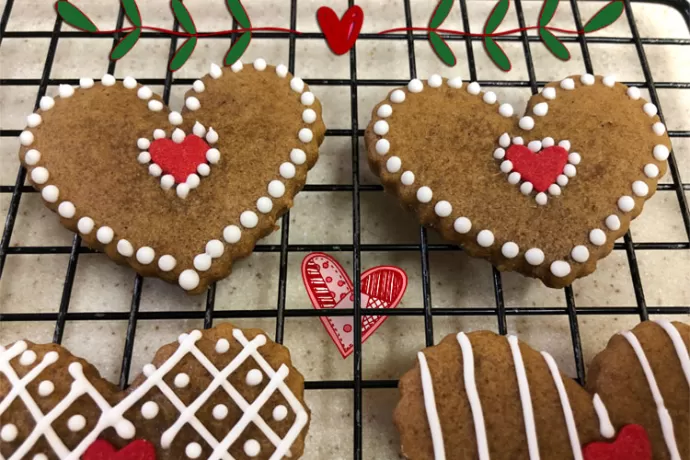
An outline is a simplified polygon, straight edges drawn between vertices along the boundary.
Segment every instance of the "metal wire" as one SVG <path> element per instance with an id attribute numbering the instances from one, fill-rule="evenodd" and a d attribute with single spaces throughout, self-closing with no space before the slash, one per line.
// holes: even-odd
<path id="1" fill-rule="evenodd" d="M 577 308 L 572 287 L 564 288 L 566 307 L 505 307 L 501 274 L 495 267 L 492 272 L 495 307 L 433 308 L 431 297 L 431 273 L 429 258 L 431 252 L 462 251 L 459 247 L 448 244 L 428 244 L 426 229 L 419 227 L 419 244 L 362 244 L 360 234 L 360 192 L 382 192 L 381 185 L 361 185 L 359 175 L 360 139 L 364 132 L 358 125 L 358 88 L 363 85 L 392 87 L 406 84 L 407 80 L 385 79 L 358 79 L 357 74 L 357 52 L 354 46 L 349 54 L 350 76 L 344 79 L 305 79 L 311 85 L 350 87 L 351 127 L 347 129 L 329 129 L 325 135 L 331 137 L 349 137 L 351 141 L 352 185 L 332 184 L 306 185 L 304 192 L 339 192 L 352 194 L 352 244 L 289 244 L 289 213 L 282 217 L 280 244 L 258 244 L 256 252 L 280 253 L 277 305 L 275 310 L 215 310 L 215 284 L 208 289 L 204 310 L 139 312 L 139 307 L 145 281 L 136 274 L 129 312 L 70 312 L 69 307 L 79 255 L 97 252 L 81 246 L 81 238 L 75 234 L 71 246 L 9 246 L 22 195 L 36 192 L 24 184 L 26 171 L 19 167 L 14 185 L 0 185 L 0 193 L 10 195 L 9 207 L 0 243 L 0 279 L 8 256 L 40 254 L 69 254 L 60 305 L 56 313 L 0 313 L 0 322 L 55 321 L 53 341 L 60 344 L 67 321 L 128 321 L 119 385 L 126 388 L 129 378 L 137 326 L 139 321 L 202 319 L 206 328 L 211 327 L 215 319 L 254 318 L 276 318 L 276 342 L 283 343 L 286 319 L 327 316 L 353 316 L 357 325 L 363 315 L 423 317 L 426 346 L 434 345 L 433 322 L 435 317 L 478 316 L 496 317 L 498 333 L 507 334 L 507 316 L 561 315 L 568 317 L 578 381 L 583 382 L 586 376 L 578 323 L 578 315 L 636 315 L 644 321 L 652 314 L 690 314 L 689 305 L 648 306 L 635 252 L 657 250 L 690 251 L 690 215 L 686 193 L 690 188 L 690 184 L 683 183 L 675 156 L 672 151 L 668 161 L 672 184 L 658 184 L 657 190 L 662 193 L 676 193 L 688 241 L 635 243 L 629 231 L 613 248 L 626 254 L 636 301 L 636 305 Z M 292 252 L 350 252 L 353 257 L 354 308 L 329 311 L 287 308 L 286 303 L 288 260 Z M 419 251 L 422 285 L 422 306 L 415 308 L 368 311 L 362 309 L 360 298 L 361 252 Z M 651 100 L 659 109 L 659 116 L 665 120 L 656 89 L 688 89 L 690 82 L 654 82 L 644 45 L 690 45 L 690 39 L 640 38 L 630 0 L 624 0 L 626 18 L 632 32 L 632 37 L 562 37 L 562 41 L 579 44 L 586 73 L 596 73 L 588 48 L 589 43 L 634 44 L 645 80 L 624 83 L 648 88 Z M 55 79 L 50 77 L 59 38 L 109 39 L 116 43 L 120 37 L 61 30 L 61 19 L 56 20 L 52 31 L 6 31 L 15 0 L 7 0 L 0 21 L 0 46 L 5 38 L 50 38 L 41 78 L 0 79 L 0 86 L 34 86 L 38 87 L 35 108 L 49 85 L 78 84 L 77 79 Z M 353 380 L 306 381 L 307 390 L 353 390 L 353 459 L 360 460 L 363 456 L 362 390 L 373 388 L 395 388 L 398 380 L 367 380 L 362 378 L 361 330 L 354 327 Z M 498 41 L 521 42 L 527 66 L 528 80 L 479 80 L 473 47 L 476 37 L 442 35 L 447 41 L 464 41 L 470 79 L 488 87 L 528 87 L 534 95 L 548 81 L 537 81 L 530 47 L 540 39 L 524 32 L 517 36 L 499 37 Z M 415 42 L 426 40 L 426 35 L 410 32 L 389 35 L 361 34 L 359 40 L 403 40 L 407 42 L 409 71 L 412 78 L 417 76 Z M 323 40 L 322 33 L 307 33 L 297 36 L 285 33 L 254 33 L 253 39 L 280 38 L 289 40 L 288 69 L 294 73 L 297 40 Z M 167 70 L 164 78 L 140 78 L 141 84 L 164 85 L 163 100 L 168 103 L 173 85 L 190 85 L 194 79 L 176 78 Z M 679 10 L 690 30 L 690 4 L 682 0 L 653 1 Z M 169 57 L 174 56 L 178 37 L 171 38 L 155 32 L 144 32 L 141 37 L 170 40 Z M 458 0 L 464 30 L 471 31 L 467 0 Z M 569 0 L 577 29 L 583 26 L 577 0 Z M 403 0 L 406 27 L 412 27 L 411 0 Z M 515 0 L 515 7 L 520 28 L 526 25 L 521 0 Z M 297 20 L 297 0 L 291 0 L 290 28 L 295 29 Z M 690 130 L 668 131 L 671 138 L 690 138 Z M 21 131 L 0 128 L 0 137 L 17 137 Z M 124 12 L 121 7 L 117 19 L 117 29 L 123 26 Z M 107 72 L 114 74 L 116 62 L 109 62 Z M 348 0 L 349 7 L 355 0 Z"/>

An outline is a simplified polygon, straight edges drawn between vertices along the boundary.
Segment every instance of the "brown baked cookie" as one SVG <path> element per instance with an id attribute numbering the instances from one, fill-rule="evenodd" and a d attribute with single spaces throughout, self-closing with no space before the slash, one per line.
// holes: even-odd
<path id="1" fill-rule="evenodd" d="M 87 458 L 91 449 L 99 448 L 97 439 L 111 443 L 119 449 L 139 440 L 147 440 L 155 451 L 157 460 L 188 459 L 261 459 L 298 458 L 302 455 L 310 414 L 303 397 L 304 383 L 302 375 L 292 366 L 289 352 L 286 348 L 267 339 L 265 334 L 257 329 L 240 330 L 226 323 L 212 329 L 182 334 L 177 342 L 165 345 L 125 392 L 101 378 L 96 368 L 57 344 L 40 345 L 22 340 L 0 350 L 0 452 L 4 459 L 72 459 Z"/>
<path id="2" fill-rule="evenodd" d="M 608 419 L 605 407 L 592 399 L 591 395 L 574 381 L 560 373 L 553 358 L 545 352 L 539 353 L 513 336 L 505 337 L 486 331 L 448 335 L 437 345 L 419 352 L 417 365 L 400 379 L 401 399 L 395 411 L 394 420 L 400 432 L 403 456 L 410 460 L 477 459 L 482 460 L 555 459 L 582 459 L 581 446 L 613 436 L 615 432 Z"/>
<path id="3" fill-rule="evenodd" d="M 77 88 L 61 84 L 58 98 L 43 97 L 38 112 L 27 116 L 28 128 L 21 133 L 19 158 L 28 171 L 28 179 L 40 192 L 47 206 L 58 213 L 62 224 L 81 235 L 86 245 L 101 250 L 118 263 L 127 263 L 143 276 L 156 276 L 179 285 L 192 294 L 203 292 L 210 283 L 229 275 L 233 261 L 251 254 L 257 240 L 276 230 L 275 221 L 292 206 L 294 196 L 305 184 L 307 171 L 315 164 L 325 132 L 320 103 L 301 79 L 291 76 L 284 64 L 273 68 L 262 59 L 244 67 L 241 62 L 222 68 L 212 64 L 210 74 L 195 82 L 186 94 L 183 113 L 170 112 L 158 96 L 129 76 L 121 82 L 106 74 L 99 83 L 83 78 Z"/>
<path id="4" fill-rule="evenodd" d="M 630 331 L 626 331 L 611 338 L 605 350 L 598 354 L 590 365 L 587 384 L 589 390 L 598 394 L 609 409 L 612 422 L 616 425 L 632 423 L 642 425 L 646 430 L 651 441 L 654 459 L 690 459 L 690 359 L 687 352 L 690 347 L 690 326 L 684 323 L 660 320 L 643 322 Z"/>
<path id="5" fill-rule="evenodd" d="M 465 84 L 459 79 L 446 80 L 435 74 L 426 82 L 412 80 L 407 87 L 392 91 L 386 100 L 376 106 L 365 134 L 370 168 L 380 177 L 385 189 L 398 197 L 406 208 L 416 213 L 422 224 L 435 228 L 448 240 L 462 245 L 470 255 L 486 258 L 500 270 L 513 270 L 542 280 L 549 287 L 560 288 L 594 271 L 598 260 L 612 251 L 615 240 L 626 232 L 632 219 L 641 212 L 645 200 L 655 193 L 658 178 L 664 174 L 671 144 L 654 105 L 641 99 L 639 89 L 616 83 L 614 79 L 586 74 L 551 83 L 529 100 L 525 117 L 517 118 L 511 104 L 501 104 L 493 91 L 482 92 L 476 82 Z"/>

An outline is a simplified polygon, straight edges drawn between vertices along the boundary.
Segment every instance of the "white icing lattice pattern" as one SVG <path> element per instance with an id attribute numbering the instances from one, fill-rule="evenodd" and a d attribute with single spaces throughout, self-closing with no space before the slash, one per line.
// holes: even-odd
<path id="1" fill-rule="evenodd" d="M 290 455 L 289 449 L 308 421 L 308 413 L 284 381 L 289 373 L 289 369 L 284 363 L 276 372 L 257 350 L 266 343 L 265 335 L 258 335 L 250 342 L 239 329 L 233 329 L 233 338 L 244 347 L 224 368 L 218 369 L 195 344 L 202 338 L 202 333 L 197 331 L 179 336 L 179 348 L 158 368 L 151 364 L 144 367 L 145 381 L 114 406 L 110 405 L 83 373 L 82 365 L 78 362 L 71 363 L 67 370 L 74 380 L 68 394 L 46 414 L 42 413 L 34 398 L 25 388 L 47 368 L 58 360 L 58 352 L 47 352 L 38 364 L 20 379 L 10 364 L 11 360 L 24 354 L 29 346 L 21 340 L 8 349 L 0 346 L 0 371 L 10 382 L 12 389 L 0 404 L 0 416 L 19 397 L 36 422 L 34 429 L 7 460 L 20 460 L 26 457 L 40 438 L 44 437 L 59 459 L 77 460 L 105 429 L 112 427 L 122 439 L 133 439 L 137 431 L 132 422 L 124 417 L 125 412 L 139 403 L 143 403 L 142 410 L 154 420 L 159 410 L 145 399 L 150 389 L 157 388 L 179 412 L 177 420 L 163 431 L 159 444 L 164 449 L 168 449 L 184 426 L 189 425 L 211 449 L 209 460 L 234 460 L 227 451 L 251 423 L 255 424 L 275 448 L 269 458 L 277 460 Z M 87 394 L 101 410 L 101 414 L 95 426 L 74 449 L 70 450 L 54 431 L 52 425 L 79 398 Z M 191 404 L 185 405 L 163 378 L 169 374 L 179 375 L 172 370 L 186 355 L 191 355 L 206 369 L 213 379 L 209 386 L 203 390 Z M 217 440 L 196 416 L 197 411 L 204 406 L 219 388 L 223 389 L 233 403 L 243 411 L 242 417 L 227 433 L 223 439 Z M 264 388 L 252 403 L 245 400 L 229 381 L 228 377 L 234 372 L 251 356 L 268 379 Z M 296 417 L 284 438 L 280 438 L 258 414 L 275 391 L 279 391 Z M 187 453 L 194 453 L 202 448 L 196 443 L 190 443 L 185 449 Z M 259 443 L 255 440 L 248 440 L 254 452 Z M 227 349 L 215 347 L 218 353 L 225 353 Z"/>

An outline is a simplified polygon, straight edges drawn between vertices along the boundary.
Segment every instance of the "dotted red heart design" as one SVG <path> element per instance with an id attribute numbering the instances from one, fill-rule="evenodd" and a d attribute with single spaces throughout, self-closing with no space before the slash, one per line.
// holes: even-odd
<path id="1" fill-rule="evenodd" d="M 555 183 L 557 178 L 563 171 L 564 167 L 568 161 L 568 153 L 564 148 L 555 145 L 544 149 L 537 153 L 532 152 L 530 149 L 523 145 L 512 144 L 506 151 L 506 159 L 512 162 L 514 171 L 520 173 L 523 180 L 531 182 L 537 192 L 544 192 L 548 190 L 549 186 Z"/>
<path id="2" fill-rule="evenodd" d="M 152 161 L 161 167 L 163 174 L 168 174 L 172 175 L 177 183 L 184 183 L 190 175 L 196 173 L 199 165 L 206 163 L 206 153 L 211 147 L 201 138 L 193 134 L 185 137 L 183 141 L 179 143 L 167 138 L 157 139 L 152 142 L 149 149 Z"/>

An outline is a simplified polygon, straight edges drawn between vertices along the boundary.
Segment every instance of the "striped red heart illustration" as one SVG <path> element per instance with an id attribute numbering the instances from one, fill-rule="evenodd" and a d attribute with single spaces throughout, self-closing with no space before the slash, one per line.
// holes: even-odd
<path id="1" fill-rule="evenodd" d="M 329 255 L 322 253 L 311 253 L 302 261 L 302 278 L 309 297 L 315 309 L 333 309 L 354 308 L 354 290 L 352 282 L 346 271 L 339 262 Z M 378 266 L 367 270 L 361 274 L 361 309 L 396 308 L 405 293 L 407 282 L 407 275 L 402 269 L 392 266 Z M 339 316 L 329 317 L 323 316 L 319 318 L 344 359 L 354 351 L 353 316 Z M 366 341 L 388 317 L 363 315 L 361 319 L 362 343 Z"/>

